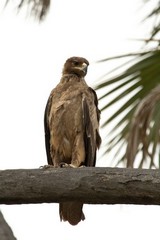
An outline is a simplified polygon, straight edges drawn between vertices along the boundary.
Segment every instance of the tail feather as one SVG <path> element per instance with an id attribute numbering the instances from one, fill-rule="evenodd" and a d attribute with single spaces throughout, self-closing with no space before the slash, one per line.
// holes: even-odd
<path id="1" fill-rule="evenodd" d="M 61 203 L 59 204 L 59 208 L 60 220 L 67 221 L 72 225 L 77 225 L 80 221 L 85 219 L 85 218 L 84 214 L 82 210 L 83 206 L 83 203 L 79 202 L 64 202 L 66 203 Z"/>

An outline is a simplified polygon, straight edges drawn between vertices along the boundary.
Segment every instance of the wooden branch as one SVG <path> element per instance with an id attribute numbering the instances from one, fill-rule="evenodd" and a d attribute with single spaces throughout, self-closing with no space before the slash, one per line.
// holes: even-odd
<path id="1" fill-rule="evenodd" d="M 0 171 L 0 204 L 9 204 L 44 203 L 71 201 L 81 201 L 85 203 L 98 204 L 147 204 L 160 205 L 160 170 L 129 169 L 115 168 L 83 167 L 85 168 L 74 169 L 70 168 L 51 168 L 46 170 L 42 169 L 38 169 L 26 170 L 22 169 L 18 170 L 8 170 Z"/>
<path id="2" fill-rule="evenodd" d="M 12 231 L 10 227 L 5 220 L 0 210 L 0 239 L 3 240 L 16 240 L 16 238 L 14 236 Z"/>

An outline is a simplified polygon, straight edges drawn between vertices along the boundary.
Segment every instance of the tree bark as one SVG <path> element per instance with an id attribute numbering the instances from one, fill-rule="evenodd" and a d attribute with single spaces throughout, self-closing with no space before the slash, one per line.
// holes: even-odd
<path id="1" fill-rule="evenodd" d="M 7 223 L 6 222 L 0 210 L 0 240 L 16 240 L 16 238 L 15 238 L 11 229 Z"/>
<path id="2" fill-rule="evenodd" d="M 19 169 L 21 170 L 6 170 L 0 171 L 0 204 L 14 204 L 45 203 L 71 201 L 80 201 L 84 203 L 97 204 L 127 204 L 160 205 L 160 171 L 158 170 L 131 169 L 115 168 L 85 167 L 76 169 L 68 168 L 33 169 L 29 170 Z"/>

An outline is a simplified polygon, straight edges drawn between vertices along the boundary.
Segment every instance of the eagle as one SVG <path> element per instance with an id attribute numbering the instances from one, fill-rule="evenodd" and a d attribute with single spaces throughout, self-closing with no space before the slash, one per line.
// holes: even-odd
<path id="1" fill-rule="evenodd" d="M 70 167 L 77 168 L 82 166 L 91 167 L 95 166 L 96 162 L 96 152 L 98 147 L 99 149 L 101 142 L 99 131 L 100 110 L 98 108 L 98 99 L 96 93 L 92 88 L 88 86 L 84 78 L 86 76 L 89 63 L 85 58 L 79 57 L 70 57 L 65 63 L 62 72 L 62 76 L 58 84 L 51 92 L 46 105 L 44 117 L 45 138 L 45 142 L 48 165 L 52 165 L 54 167 Z M 63 202 L 59 204 L 59 210 L 60 220 L 67 221 L 72 225 L 75 225 L 86 218 L 82 210 L 83 206 L 83 202 Z"/>

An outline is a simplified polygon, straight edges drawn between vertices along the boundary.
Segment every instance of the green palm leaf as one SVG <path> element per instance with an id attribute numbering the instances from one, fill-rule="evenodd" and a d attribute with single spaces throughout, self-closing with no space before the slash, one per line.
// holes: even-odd
<path id="1" fill-rule="evenodd" d="M 139 53 L 133 53 L 104 59 L 98 62 L 106 62 L 112 60 L 130 57 L 130 60 L 115 68 L 111 73 L 115 70 L 121 70 L 120 74 L 111 78 L 109 78 L 107 74 L 103 77 L 103 81 L 96 86 L 97 91 L 104 92 L 100 95 L 99 100 L 101 105 L 102 115 L 105 113 L 104 121 L 102 123 L 102 128 L 105 128 L 107 132 L 105 140 L 105 148 L 104 155 L 110 151 L 114 152 L 113 158 L 118 164 L 127 162 L 128 167 L 138 166 L 141 167 L 145 166 L 154 167 L 160 166 L 160 118 L 160 86 L 159 88 L 160 81 L 160 57 L 159 40 L 154 38 L 159 35 L 160 28 L 160 2 L 157 0 L 157 4 L 153 7 L 144 20 L 145 21 L 150 20 L 154 20 L 153 26 L 150 30 L 150 37 L 142 40 L 147 44 L 155 42 L 156 48 L 151 50 Z M 145 3 L 151 3 L 151 0 L 146 0 Z M 148 111 L 144 111 L 148 107 Z M 125 67 L 126 67 L 126 70 L 122 70 Z M 130 66 L 127 68 L 128 63 Z"/>
<path id="2" fill-rule="evenodd" d="M 145 99 L 160 83 L 160 52 L 158 49 L 153 51 L 144 53 L 135 58 L 133 63 L 128 69 L 124 71 L 118 76 L 103 80 L 103 82 L 97 85 L 96 90 L 101 90 L 105 88 L 105 93 L 100 96 L 100 103 L 103 102 L 102 113 L 108 111 L 108 114 L 105 114 L 105 120 L 102 124 L 103 128 L 107 129 L 108 133 L 105 139 L 105 153 L 106 153 L 112 150 L 115 152 L 115 157 L 117 157 L 117 163 L 122 162 L 128 161 L 128 165 L 133 167 L 133 163 L 136 156 L 141 153 L 142 157 L 139 161 L 139 165 L 143 166 L 146 158 L 150 158 L 150 167 L 154 167 L 156 165 L 154 161 L 154 157 L 159 143 L 159 131 L 157 131 L 158 127 L 160 107 L 156 101 L 154 106 L 159 106 L 154 111 L 150 113 L 152 117 L 148 120 L 149 122 L 147 126 L 144 126 L 144 133 L 150 132 L 150 134 L 148 135 L 143 134 L 144 138 L 139 141 L 135 146 L 135 150 L 131 149 L 131 145 L 128 149 L 127 144 L 130 140 L 129 139 L 133 138 L 134 132 L 136 133 L 135 129 L 132 129 L 132 125 L 135 112 L 137 108 L 144 98 Z M 125 153 L 126 149 L 132 152 L 133 157 L 127 155 L 127 159 Z M 143 141 L 147 136 L 147 142 Z M 111 130 L 108 132 L 107 126 Z M 112 85 L 114 87 L 111 89 Z M 108 100 L 106 103 L 106 98 Z M 134 123 L 136 127 L 136 123 L 134 122 Z M 108 86 L 108 90 L 106 90 Z"/>

